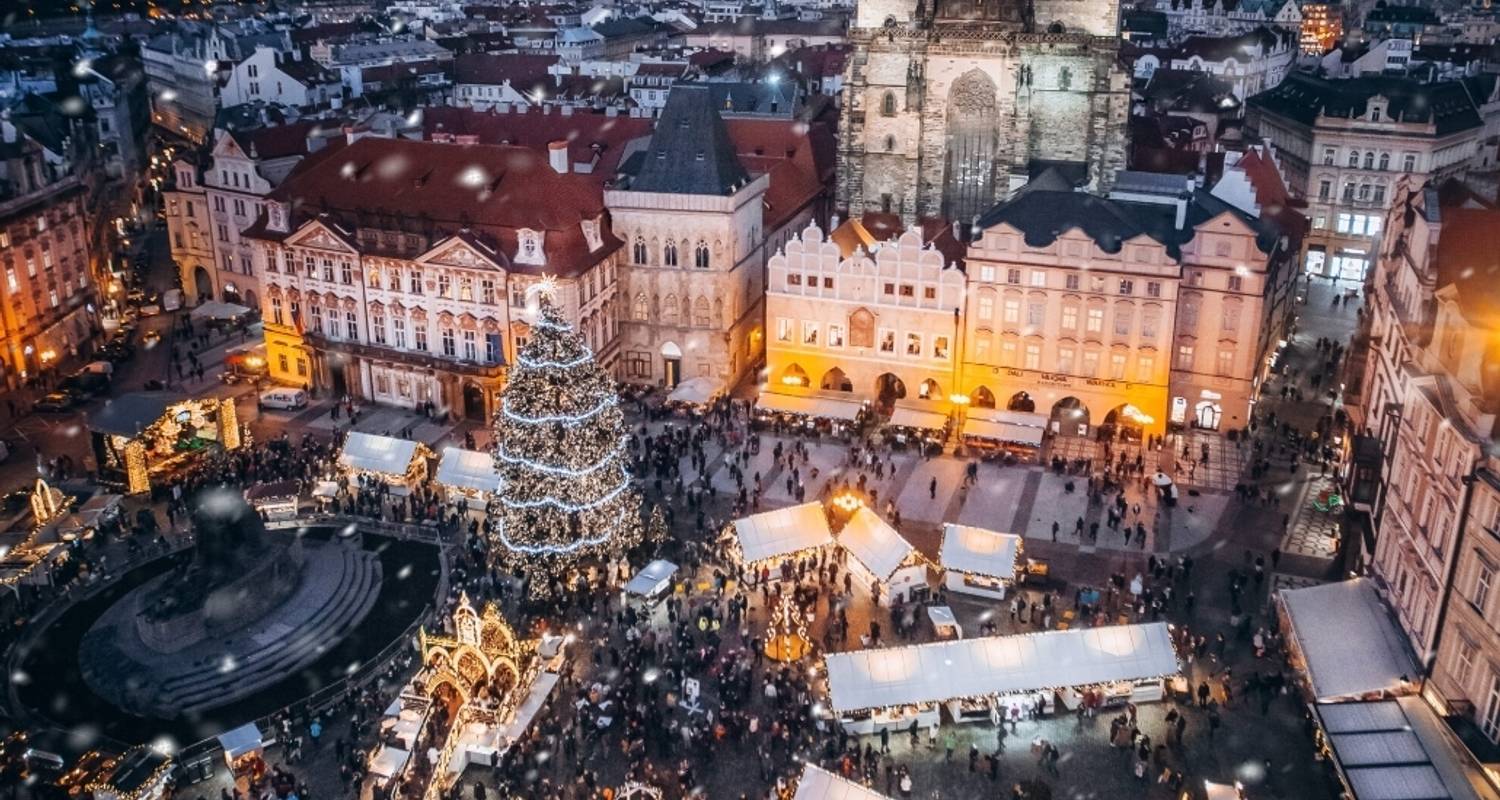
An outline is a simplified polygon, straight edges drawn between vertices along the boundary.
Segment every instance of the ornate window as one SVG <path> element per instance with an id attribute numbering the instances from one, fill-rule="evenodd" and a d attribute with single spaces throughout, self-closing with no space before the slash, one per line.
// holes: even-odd
<path id="1" fill-rule="evenodd" d="M 632 250 L 632 260 L 635 265 L 643 265 L 647 264 L 647 248 L 646 243 L 643 237 L 637 236 L 635 239 Z"/>
<path id="2" fill-rule="evenodd" d="M 896 95 L 892 91 L 888 91 L 883 95 L 881 110 L 882 115 L 888 117 L 893 116 L 897 113 L 896 100 Z"/>
<path id="3" fill-rule="evenodd" d="M 646 321 L 649 317 L 649 310 L 647 298 L 644 293 L 638 293 L 634 298 L 632 311 L 633 319 L 637 321 Z"/>
<path id="4" fill-rule="evenodd" d="M 710 253 L 708 245 L 703 240 L 699 240 L 695 248 L 695 267 L 705 269 L 710 266 Z"/>
<path id="5" fill-rule="evenodd" d="M 663 249 L 663 264 L 670 267 L 678 267 L 678 249 L 676 243 L 668 240 Z"/>
<path id="6" fill-rule="evenodd" d="M 711 325 L 710 310 L 710 306 L 707 298 L 700 295 L 694 303 L 693 312 L 693 325 L 700 327 L 707 327 Z"/>

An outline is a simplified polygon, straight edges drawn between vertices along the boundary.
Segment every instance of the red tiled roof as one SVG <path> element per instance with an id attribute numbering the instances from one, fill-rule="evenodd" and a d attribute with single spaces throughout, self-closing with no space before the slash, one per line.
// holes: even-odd
<path id="1" fill-rule="evenodd" d="M 253 147 L 256 157 L 263 160 L 308 154 L 308 138 L 329 131 L 338 131 L 343 124 L 342 120 L 306 120 L 297 122 L 248 130 L 231 132 L 238 146 L 248 154 Z"/>
<path id="2" fill-rule="evenodd" d="M 770 182 L 765 199 L 763 229 L 770 231 L 780 226 L 832 186 L 835 154 L 833 135 L 826 125 L 778 120 L 731 118 L 724 120 L 742 164 L 751 173 L 770 173 Z"/>
<path id="3" fill-rule="evenodd" d="M 501 113 L 442 106 L 425 109 L 423 113 L 424 136 L 430 139 L 435 134 L 475 136 L 482 144 L 508 144 L 528 148 L 544 154 L 550 141 L 568 141 L 570 163 L 591 162 L 598 153 L 599 160 L 589 177 L 601 183 L 614 179 L 628 141 L 651 134 L 651 119 L 623 116 L 612 117 L 594 113 L 578 113 L 564 115 L 557 111 L 547 114 L 537 108 Z"/>
<path id="4" fill-rule="evenodd" d="M 349 228 L 416 224 L 433 242 L 468 229 L 512 260 L 517 249 L 517 232 L 524 228 L 545 231 L 546 266 L 533 268 L 550 274 L 575 275 L 595 264 L 619 246 L 606 223 L 601 226 L 602 246 L 591 253 L 580 223 L 605 216 L 600 186 L 584 177 L 554 173 L 545 156 L 525 147 L 462 145 L 366 137 L 307 168 L 296 170 L 270 197 L 293 208 L 293 228 L 323 213 Z M 253 238 L 283 238 L 266 231 L 262 219 L 244 233 Z"/>

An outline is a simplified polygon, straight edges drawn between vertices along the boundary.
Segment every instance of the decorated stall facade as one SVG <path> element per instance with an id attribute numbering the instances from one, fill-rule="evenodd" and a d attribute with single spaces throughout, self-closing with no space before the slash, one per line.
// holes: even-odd
<path id="1" fill-rule="evenodd" d="M 1022 537 L 954 523 L 946 523 L 939 559 L 944 572 L 944 585 L 951 591 L 995 599 L 1004 599 L 1016 580 L 1020 557 L 1023 551 Z"/>
<path id="2" fill-rule="evenodd" d="M 242 447 L 242 437 L 233 398 L 193 398 L 170 392 L 137 392 L 113 398 L 87 420 L 101 483 L 123 487 L 126 494 L 139 494 L 150 490 L 154 479 L 182 470 L 216 446 L 231 451 Z"/>
<path id="3" fill-rule="evenodd" d="M 339 465 L 352 479 L 364 478 L 389 485 L 392 492 L 401 495 L 427 478 L 427 461 L 432 455 L 430 450 L 420 442 L 352 431 L 347 436 L 339 455 Z"/>
<path id="4" fill-rule="evenodd" d="M 435 479 L 446 491 L 450 500 L 465 498 L 479 501 L 481 506 L 489 501 L 499 489 L 501 479 L 493 454 L 454 447 L 445 447 L 442 452 Z"/>
<path id="5" fill-rule="evenodd" d="M 768 577 L 779 578 L 778 570 L 783 562 L 814 554 L 833 543 L 834 539 L 823 506 L 816 501 L 762 512 L 735 520 L 731 526 L 733 555 L 747 568 L 771 573 Z"/>
<path id="6" fill-rule="evenodd" d="M 868 507 L 860 506 L 838 534 L 837 543 L 850 556 L 844 562 L 869 587 L 881 606 L 923 600 L 930 589 L 927 578 L 927 560 L 888 523 Z"/>
<path id="7" fill-rule="evenodd" d="M 762 426 L 776 424 L 810 433 L 848 434 L 859 427 L 868 413 L 868 405 L 861 397 L 849 393 L 808 389 L 800 386 L 783 384 L 760 391 L 755 408 L 755 421 Z"/>
<path id="8" fill-rule="evenodd" d="M 970 445 L 988 449 L 1001 450 L 1022 462 L 1031 462 L 1037 459 L 1050 420 L 1048 415 L 996 409 L 968 408 L 962 430 L 965 442 Z"/>

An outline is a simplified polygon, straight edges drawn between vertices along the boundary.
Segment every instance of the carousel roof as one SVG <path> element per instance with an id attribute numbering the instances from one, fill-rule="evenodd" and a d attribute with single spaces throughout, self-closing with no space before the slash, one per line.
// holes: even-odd
<path id="1" fill-rule="evenodd" d="M 90 430 L 113 435 L 134 437 L 142 433 L 146 428 L 166 414 L 170 407 L 189 399 L 185 394 L 164 391 L 129 393 L 107 400 L 103 408 L 89 417 L 88 426 Z"/>

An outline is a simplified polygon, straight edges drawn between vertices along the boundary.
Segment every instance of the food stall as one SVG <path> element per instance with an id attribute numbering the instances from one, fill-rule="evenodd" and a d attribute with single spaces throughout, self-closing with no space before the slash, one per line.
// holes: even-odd
<path id="1" fill-rule="evenodd" d="M 140 494 L 149 491 L 155 478 L 184 470 L 216 446 L 229 450 L 238 449 L 242 443 L 234 398 L 192 398 L 172 392 L 135 392 L 107 400 L 103 408 L 87 417 L 86 425 L 90 432 L 101 483 L 124 488 L 126 494 Z"/>
<path id="2" fill-rule="evenodd" d="M 916 549 L 879 515 L 866 506 L 860 506 L 838 534 L 837 543 L 851 557 L 845 562 L 857 580 L 878 593 L 878 601 L 881 606 L 924 600 L 930 589 L 927 580 L 927 562 Z"/>
<path id="3" fill-rule="evenodd" d="M 251 310 L 249 307 L 235 303 L 216 301 L 206 301 L 198 305 L 190 313 L 191 320 L 206 322 L 210 324 L 232 322 L 249 314 Z"/>
<path id="4" fill-rule="evenodd" d="M 167 794 L 173 770 L 173 758 L 150 746 L 138 745 L 121 755 L 110 772 L 84 787 L 97 800 L 158 800 Z"/>
<path id="5" fill-rule="evenodd" d="M 1289 663 L 1301 673 L 1304 693 L 1314 702 L 1351 700 L 1414 693 L 1420 672 L 1406 637 L 1402 634 L 1368 578 L 1358 578 L 1303 588 L 1277 591 L 1277 607 L 1287 646 Z"/>
<path id="6" fill-rule="evenodd" d="M 1038 459 L 1049 419 L 1047 415 L 1024 412 L 969 407 L 962 430 L 965 443 L 981 448 L 1003 453 L 1022 463 L 1035 463 Z"/>
<path id="7" fill-rule="evenodd" d="M 443 451 L 436 475 L 436 481 L 444 487 L 450 501 L 461 499 L 477 500 L 482 508 L 500 488 L 501 476 L 496 466 L 494 456 L 489 453 L 447 446 Z"/>
<path id="8" fill-rule="evenodd" d="M 295 481 L 275 481 L 277 482 L 258 483 L 245 490 L 245 498 L 262 518 L 269 521 L 275 521 L 296 518 L 298 510 L 299 483 Z"/>
<path id="9" fill-rule="evenodd" d="M 949 590 L 993 599 L 1004 599 L 1017 578 L 1018 560 L 1023 550 L 1022 537 L 954 523 L 945 523 L 939 561 L 944 571 L 944 584 Z"/>
<path id="10" fill-rule="evenodd" d="M 782 578 L 779 569 L 784 561 L 815 553 L 835 542 L 822 503 L 814 502 L 762 512 L 735 520 L 731 526 L 731 554 L 749 570 L 768 570 L 772 580 Z"/>
<path id="11" fill-rule="evenodd" d="M 923 453 L 935 449 L 940 449 L 947 436 L 951 420 L 949 416 L 931 401 L 912 400 L 914 401 L 898 400 L 894 404 L 891 416 L 884 424 L 883 429 L 887 441 L 897 450 L 915 446 Z"/>
<path id="12" fill-rule="evenodd" d="M 974 721 L 995 716 L 1012 705 L 1034 704 L 1039 694 L 1050 705 L 1054 691 L 1066 707 L 1075 708 L 1083 690 L 1103 691 L 1106 698 L 1130 698 L 1134 703 L 1162 699 L 1165 679 L 1179 672 L 1180 667 L 1167 624 L 1157 623 L 976 638 L 831 654 L 824 657 L 830 708 L 847 731 L 858 734 L 874 733 L 883 728 L 906 730 L 914 721 L 923 728 L 939 724 L 938 705 L 948 705 L 956 720 Z"/>
<path id="13" fill-rule="evenodd" d="M 928 606 L 927 613 L 935 634 L 939 640 L 950 639 L 961 639 L 963 635 L 963 630 L 950 606 Z"/>
<path id="14" fill-rule="evenodd" d="M 665 402 L 669 407 L 695 409 L 709 405 L 725 392 L 724 382 L 717 378 L 706 376 L 699 376 L 680 382 L 668 395 Z"/>
<path id="15" fill-rule="evenodd" d="M 879 793 L 862 785 L 845 779 L 836 774 L 806 762 L 791 800 L 890 800 L 887 796 Z"/>
<path id="16" fill-rule="evenodd" d="M 225 761 L 233 774 L 238 775 L 250 768 L 253 763 L 260 760 L 264 751 L 263 735 L 256 725 L 252 722 L 230 730 L 217 737 L 224 754 Z"/>
<path id="17" fill-rule="evenodd" d="M 339 455 L 339 464 L 351 478 L 365 477 L 389 485 L 391 494 L 404 496 L 427 477 L 427 461 L 431 456 L 430 450 L 420 442 L 352 431 L 347 436 Z"/>
<path id="18" fill-rule="evenodd" d="M 670 591 L 673 577 L 679 566 L 665 560 L 659 559 L 648 564 L 633 577 L 626 585 L 625 590 L 627 594 L 642 597 L 648 602 L 654 602 Z"/>
<path id="19" fill-rule="evenodd" d="M 849 393 L 806 389 L 799 387 L 783 385 L 771 390 L 762 390 L 757 399 L 753 421 L 758 428 L 777 426 L 812 434 L 826 433 L 846 438 L 859 427 L 867 410 L 867 402 L 860 397 Z"/>
<path id="20" fill-rule="evenodd" d="M 58 535 L 62 541 L 89 540 L 102 528 L 106 528 L 116 523 L 122 515 L 124 496 L 118 494 L 102 493 L 91 497 L 75 510 L 57 522 Z"/>

